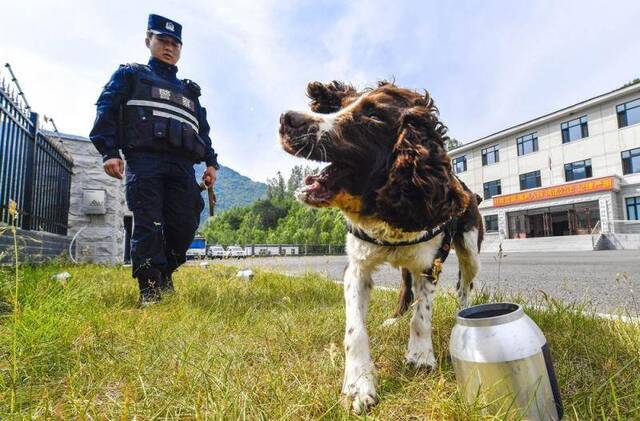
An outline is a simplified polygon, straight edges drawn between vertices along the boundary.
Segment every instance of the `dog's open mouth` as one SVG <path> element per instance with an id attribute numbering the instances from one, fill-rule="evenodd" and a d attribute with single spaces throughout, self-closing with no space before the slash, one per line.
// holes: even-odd
<path id="1" fill-rule="evenodd" d="M 315 206 L 321 206 L 330 204 L 331 200 L 338 194 L 340 190 L 339 182 L 352 171 L 345 167 L 341 168 L 335 164 L 330 164 L 319 173 L 315 175 L 307 176 L 304 181 L 305 186 L 297 190 L 296 197 L 301 201 L 307 204 Z"/>

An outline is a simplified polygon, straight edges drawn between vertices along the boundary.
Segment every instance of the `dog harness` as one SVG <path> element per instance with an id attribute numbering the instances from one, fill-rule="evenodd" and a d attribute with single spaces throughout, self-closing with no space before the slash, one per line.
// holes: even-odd
<path id="1" fill-rule="evenodd" d="M 347 224 L 347 231 L 359 239 L 379 246 L 390 247 L 400 247 L 414 245 L 429 241 L 443 232 L 444 236 L 441 245 L 437 251 L 432 264 L 423 274 L 431 283 L 437 284 L 442 269 L 442 265 L 449 255 L 452 241 L 457 232 L 459 218 L 467 209 L 463 209 L 461 212 L 453 216 L 447 221 L 434 228 L 427 230 L 424 234 L 413 240 L 398 242 L 390 242 L 373 238 L 361 230 L 355 227 L 349 222 Z"/>

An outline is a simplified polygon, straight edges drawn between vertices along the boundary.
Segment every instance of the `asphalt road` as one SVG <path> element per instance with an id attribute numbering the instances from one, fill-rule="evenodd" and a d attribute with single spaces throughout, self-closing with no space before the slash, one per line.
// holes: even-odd
<path id="1" fill-rule="evenodd" d="M 520 295 L 530 298 L 542 299 L 543 294 L 569 302 L 590 302 L 599 312 L 615 312 L 619 310 L 627 311 L 633 315 L 640 315 L 640 251 L 625 250 L 621 251 L 512 253 L 503 258 L 499 265 L 494 254 L 481 254 L 482 269 L 475 282 L 475 288 Z M 335 280 L 340 280 L 347 261 L 347 256 L 315 256 L 313 257 L 287 257 L 249 258 L 241 260 L 225 260 L 224 264 L 242 267 L 256 268 L 280 271 L 291 274 L 301 274 L 307 272 L 317 272 Z M 374 276 L 375 285 L 394 288 L 399 286 L 400 275 L 398 270 L 385 264 Z M 452 253 L 445 263 L 441 278 L 440 287 L 454 289 L 457 278 L 457 257 Z"/>

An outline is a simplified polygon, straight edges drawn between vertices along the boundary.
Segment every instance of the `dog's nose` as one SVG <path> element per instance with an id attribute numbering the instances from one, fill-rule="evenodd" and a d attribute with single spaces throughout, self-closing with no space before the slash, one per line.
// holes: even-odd
<path id="1" fill-rule="evenodd" d="M 281 115 L 280 121 L 283 126 L 295 129 L 301 128 L 308 124 L 308 121 L 305 115 L 301 113 L 293 111 L 289 111 Z"/>

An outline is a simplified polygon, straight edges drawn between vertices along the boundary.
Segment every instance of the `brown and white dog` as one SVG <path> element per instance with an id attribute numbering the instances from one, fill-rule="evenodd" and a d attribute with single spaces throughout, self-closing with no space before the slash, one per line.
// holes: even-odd
<path id="1" fill-rule="evenodd" d="M 395 318 L 405 312 L 414 301 L 406 361 L 416 367 L 435 368 L 436 364 L 431 339 L 432 302 L 439 271 L 432 270 L 436 256 L 443 245 L 445 233 L 440 233 L 427 241 L 403 245 L 425 237 L 425 233 L 452 220 L 457 222 L 451 240 L 459 261 L 458 297 L 461 308 L 467 306 L 468 294 L 479 268 L 478 254 L 483 235 L 483 229 L 478 207 L 480 198 L 472 193 L 453 174 L 450 159 L 445 151 L 446 127 L 439 121 L 438 111 L 429 95 L 398 87 L 388 82 L 380 82 L 377 88 L 358 93 L 352 86 L 335 81 L 328 84 L 313 82 L 308 85 L 307 94 L 311 100 L 311 112 L 288 111 L 280 117 L 280 138 L 283 148 L 290 154 L 330 164 L 318 174 L 305 179 L 306 187 L 298 191 L 297 199 L 312 207 L 339 207 L 352 228 L 346 239 L 348 263 L 344 276 L 344 294 L 346 306 L 345 347 L 345 369 L 342 393 L 350 399 L 353 410 L 359 413 L 374 405 L 378 400 L 365 320 L 372 286 L 372 273 L 385 262 L 402 269 L 402 286 Z"/>

